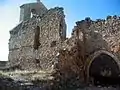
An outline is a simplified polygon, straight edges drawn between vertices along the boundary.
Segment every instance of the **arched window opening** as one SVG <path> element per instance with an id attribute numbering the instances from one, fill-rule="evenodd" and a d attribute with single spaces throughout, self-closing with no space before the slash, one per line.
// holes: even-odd
<path id="1" fill-rule="evenodd" d="M 60 27 L 59 32 L 59 33 L 61 40 L 65 40 L 66 38 L 66 27 L 65 23 L 63 19 L 61 19 L 59 26 Z"/>
<path id="2" fill-rule="evenodd" d="M 40 27 L 38 25 L 37 28 L 35 30 L 34 43 L 34 49 L 37 50 L 38 50 L 38 49 L 40 45 L 39 39 L 40 31 Z"/>
<path id="3" fill-rule="evenodd" d="M 35 59 L 36 65 L 37 68 L 41 68 L 40 61 L 39 59 Z"/>
<path id="4" fill-rule="evenodd" d="M 36 16 L 36 10 L 35 9 L 31 9 L 31 18 Z"/>

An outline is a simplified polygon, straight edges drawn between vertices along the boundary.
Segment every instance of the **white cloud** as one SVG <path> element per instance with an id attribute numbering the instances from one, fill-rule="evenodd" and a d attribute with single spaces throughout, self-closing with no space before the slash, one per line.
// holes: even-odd
<path id="1" fill-rule="evenodd" d="M 19 21 L 19 11 L 20 13 L 19 6 L 22 5 L 24 3 L 30 2 L 33 0 L 7 0 L 7 1 L 4 5 L 0 5 L 0 13 L 1 11 L 0 16 L 0 61 L 6 60 L 4 61 L 8 60 L 8 43 L 10 35 L 9 34 L 9 30 L 10 30 L 14 27 L 16 26 Z"/>

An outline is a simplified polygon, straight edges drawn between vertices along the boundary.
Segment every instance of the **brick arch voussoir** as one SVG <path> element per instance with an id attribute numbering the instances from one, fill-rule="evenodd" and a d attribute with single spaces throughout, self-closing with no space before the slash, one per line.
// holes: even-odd
<path id="1" fill-rule="evenodd" d="M 119 68 L 120 71 L 120 62 L 116 55 L 115 55 L 110 52 L 104 50 L 101 50 L 97 51 L 91 55 L 90 54 L 90 58 L 89 56 L 85 64 L 85 71 L 87 76 L 87 80 L 89 80 L 90 76 L 89 78 L 89 69 L 92 63 L 95 59 L 97 57 L 101 54 L 105 54 L 108 55 L 113 58 L 113 59 L 117 64 Z"/>

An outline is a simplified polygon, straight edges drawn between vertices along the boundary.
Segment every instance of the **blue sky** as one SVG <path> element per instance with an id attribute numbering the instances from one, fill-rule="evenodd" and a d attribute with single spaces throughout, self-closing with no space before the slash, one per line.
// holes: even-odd
<path id="1" fill-rule="evenodd" d="M 94 20 L 100 18 L 104 18 L 102 19 L 106 18 L 107 15 L 120 15 L 120 0 L 43 0 L 42 2 L 48 7 L 60 6 L 64 7 L 65 12 L 66 16 L 66 21 L 68 25 L 68 31 L 69 35 L 72 29 L 75 24 L 76 21 L 84 19 L 86 17 L 90 17 Z"/>
<path id="2" fill-rule="evenodd" d="M 66 15 L 67 31 L 67 35 L 70 36 L 72 29 L 74 26 L 76 21 L 84 19 L 86 17 L 92 17 L 90 18 L 94 20 L 97 19 L 102 18 L 102 19 L 106 18 L 107 15 L 120 15 L 120 0 L 41 0 L 45 5 L 48 8 L 56 7 L 57 6 L 64 7 L 65 15 Z M 8 41 L 10 36 L 9 35 L 9 30 L 10 30 L 14 27 L 19 23 L 19 6 L 25 3 L 32 2 L 37 1 L 35 0 L 0 0 L 0 12 L 3 12 L 1 13 L 0 14 L 0 47 L 0 60 L 8 60 Z"/>

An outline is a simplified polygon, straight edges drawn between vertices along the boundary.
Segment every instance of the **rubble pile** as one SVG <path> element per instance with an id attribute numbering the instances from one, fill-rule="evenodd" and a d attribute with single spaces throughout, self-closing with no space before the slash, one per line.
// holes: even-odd
<path id="1" fill-rule="evenodd" d="M 55 70 L 56 68 L 56 72 L 52 75 L 56 78 L 54 78 L 54 84 L 52 85 L 56 85 L 53 87 L 57 88 L 56 87 L 61 90 L 66 89 L 74 89 L 80 87 L 84 87 L 85 82 L 84 81 L 84 66 L 83 57 L 81 53 L 80 55 L 81 51 L 82 50 L 78 49 L 78 48 L 77 44 L 76 46 L 72 47 L 70 51 L 68 49 L 64 50 L 60 50 L 59 53 L 60 53 L 58 57 L 59 59 L 58 63 L 57 64 Z"/>

